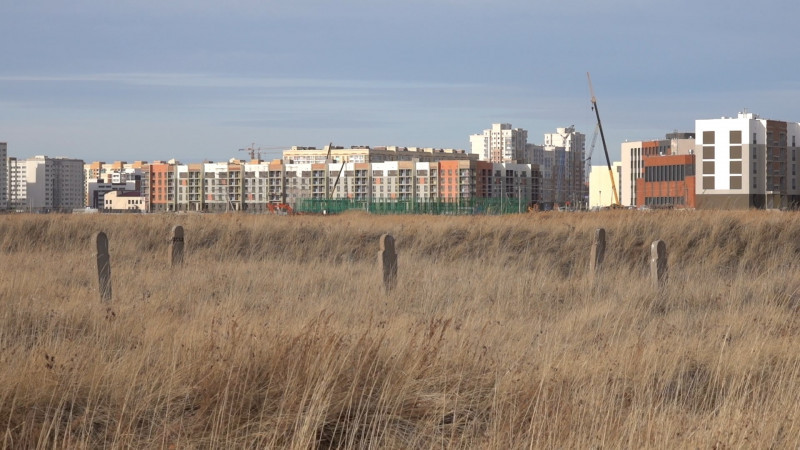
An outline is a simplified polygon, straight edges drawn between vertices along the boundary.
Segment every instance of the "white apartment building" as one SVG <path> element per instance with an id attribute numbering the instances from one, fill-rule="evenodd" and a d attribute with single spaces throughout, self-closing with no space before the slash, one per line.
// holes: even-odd
<path id="1" fill-rule="evenodd" d="M 496 163 L 503 163 L 507 162 L 518 163 L 531 163 L 525 157 L 527 138 L 527 131 L 520 128 L 512 128 L 511 124 L 505 123 L 492 124 L 490 129 L 485 130 L 479 134 L 470 135 L 471 153 L 477 155 L 480 160 Z"/>
<path id="2" fill-rule="evenodd" d="M 548 203 L 569 204 L 576 206 L 583 204 L 586 196 L 584 163 L 585 159 L 585 135 L 575 130 L 574 126 L 569 127 L 557 128 L 555 133 L 545 133 L 543 146 L 532 145 L 528 146 L 531 157 L 530 162 L 539 166 L 542 174 L 542 201 Z"/>
<path id="3" fill-rule="evenodd" d="M 621 196 L 619 200 L 622 206 L 635 206 L 637 198 L 635 189 L 636 180 L 644 177 L 644 158 L 650 156 L 685 155 L 694 153 L 695 143 L 694 133 L 684 133 L 677 132 L 667 134 L 665 139 L 644 141 L 627 141 L 621 144 L 622 173 L 621 178 L 622 185 L 620 190 Z"/>
<path id="4" fill-rule="evenodd" d="M 55 211 L 67 211 L 84 208 L 84 173 L 83 168 L 84 162 L 80 160 L 60 157 L 52 158 L 44 156 L 36 156 L 23 161 L 12 159 L 9 171 L 10 176 L 9 191 L 13 192 L 12 207 L 18 210 L 50 212 Z"/>
<path id="5" fill-rule="evenodd" d="M 27 210 L 28 206 L 27 197 L 27 164 L 26 160 L 20 160 L 15 157 L 10 157 L 7 159 L 8 171 L 8 209 L 19 211 Z"/>
<path id="6" fill-rule="evenodd" d="M 696 144 L 696 185 L 697 207 L 705 209 L 741 209 L 756 208 L 760 209 L 797 208 L 800 204 L 800 192 L 797 173 L 797 142 L 800 135 L 800 123 L 763 119 L 754 113 L 742 112 L 736 117 L 727 117 L 695 121 Z"/>

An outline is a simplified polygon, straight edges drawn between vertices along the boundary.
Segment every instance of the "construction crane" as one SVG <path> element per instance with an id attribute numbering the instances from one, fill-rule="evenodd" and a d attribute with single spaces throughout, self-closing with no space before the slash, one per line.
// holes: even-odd
<path id="1" fill-rule="evenodd" d="M 611 164 L 603 131 L 596 99 L 593 89 L 590 75 L 587 71 L 587 76 L 591 97 L 592 109 L 594 110 L 597 120 L 597 126 L 599 130 L 601 139 L 603 146 L 613 193 L 614 201 L 611 206 L 613 208 L 617 208 L 621 207 Z"/>
<path id="2" fill-rule="evenodd" d="M 342 164 L 337 175 L 335 182 L 332 188 L 328 189 L 328 200 L 330 200 L 333 194 L 333 192 L 336 188 L 340 179 L 340 178 L 345 166 L 345 161 L 342 157 Z M 332 142 L 327 146 L 326 165 L 331 164 L 331 152 L 333 148 Z M 328 182 L 327 177 L 326 178 L 326 182 Z"/>
<path id="3" fill-rule="evenodd" d="M 251 160 L 255 160 L 257 155 L 259 160 L 261 160 L 262 151 L 265 152 L 272 150 L 282 150 L 288 147 L 283 146 L 261 147 L 256 147 L 254 142 L 248 148 L 241 148 L 237 151 L 243 151 L 248 152 Z"/>
<path id="4" fill-rule="evenodd" d="M 589 149 L 588 156 L 583 160 L 586 164 L 586 168 L 587 174 L 591 169 L 591 162 L 593 153 L 598 135 L 598 126 L 596 125 L 593 132 Z"/>

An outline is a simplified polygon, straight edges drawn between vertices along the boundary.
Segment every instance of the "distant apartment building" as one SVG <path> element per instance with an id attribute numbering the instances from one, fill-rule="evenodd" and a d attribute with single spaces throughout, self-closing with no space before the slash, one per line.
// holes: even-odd
<path id="1" fill-rule="evenodd" d="M 369 163 L 391 161 L 417 161 L 464 160 L 477 159 L 477 156 L 467 153 L 463 150 L 414 147 L 384 146 L 352 146 L 348 148 L 337 146 L 320 148 L 314 147 L 293 146 L 291 149 L 284 151 L 282 159 L 285 164 L 322 164 L 328 162 L 338 162 Z"/>
<path id="2" fill-rule="evenodd" d="M 27 194 L 27 164 L 26 160 L 20 160 L 14 156 L 7 159 L 8 185 L 8 209 L 20 211 L 28 209 Z"/>
<path id="3" fill-rule="evenodd" d="M 541 168 L 542 176 L 542 202 L 578 206 L 586 202 L 585 157 L 585 135 L 577 131 L 572 126 L 571 127 L 557 128 L 555 133 L 545 133 L 543 146 L 529 145 L 530 160 L 526 161 L 537 165 Z"/>
<path id="4" fill-rule="evenodd" d="M 84 203 L 86 207 L 103 209 L 102 195 L 106 192 L 115 191 L 148 192 L 147 162 L 137 161 L 133 163 L 128 163 L 124 161 L 116 161 L 112 163 L 107 163 L 99 161 L 84 164 Z"/>
<path id="5" fill-rule="evenodd" d="M 530 163 L 525 156 L 527 141 L 527 131 L 520 128 L 512 128 L 512 125 L 507 123 L 497 123 L 491 125 L 491 128 L 485 130 L 481 133 L 470 136 L 471 153 L 477 156 L 480 160 L 495 163 Z"/>
<path id="6" fill-rule="evenodd" d="M 498 198 L 513 199 L 524 209 L 539 199 L 540 173 L 537 166 L 528 164 L 494 163 L 460 159 L 431 162 L 411 161 L 390 161 L 371 163 L 352 162 L 336 163 L 285 163 L 280 160 L 270 162 L 254 161 L 249 163 L 233 160 L 226 163 L 176 164 L 177 191 L 176 210 L 219 212 L 233 211 L 264 212 L 271 210 L 271 206 L 286 204 L 296 208 L 304 200 L 347 199 L 358 201 L 381 202 L 409 201 L 424 202 L 454 201 L 476 198 Z"/>
<path id="7" fill-rule="evenodd" d="M 744 112 L 735 117 L 724 117 L 717 119 L 696 120 L 695 127 L 697 142 L 695 147 L 697 184 L 696 189 L 698 209 L 743 209 L 754 208 L 761 209 L 798 208 L 800 204 L 800 191 L 797 179 L 797 138 L 800 133 L 800 123 L 763 119 L 752 113 Z"/>
<path id="8" fill-rule="evenodd" d="M 9 207 L 8 199 L 10 186 L 9 185 L 8 172 L 9 165 L 7 150 L 7 143 L 3 142 L 0 142 L 0 209 L 4 210 Z"/>
<path id="9" fill-rule="evenodd" d="M 621 144 L 622 173 L 620 205 L 625 206 L 635 206 L 645 204 L 638 199 L 637 186 L 637 180 L 645 179 L 645 158 L 649 157 L 679 155 L 688 155 L 694 152 L 695 142 L 694 133 L 684 132 L 674 132 L 666 135 L 665 139 L 644 141 L 629 141 Z"/>
<path id="10" fill-rule="evenodd" d="M 25 211 L 48 212 L 60 211 L 65 212 L 84 207 L 84 173 L 82 160 L 59 157 L 54 158 L 43 156 L 37 156 L 24 160 L 10 159 L 8 172 L 10 176 L 9 191 L 12 192 L 11 205 L 13 209 Z"/>
<path id="11" fill-rule="evenodd" d="M 144 181 L 142 188 L 142 192 L 148 195 L 148 203 L 152 212 L 166 212 L 177 211 L 178 185 L 176 167 L 180 163 L 174 160 L 166 161 L 154 161 L 148 164 L 143 167 Z"/>

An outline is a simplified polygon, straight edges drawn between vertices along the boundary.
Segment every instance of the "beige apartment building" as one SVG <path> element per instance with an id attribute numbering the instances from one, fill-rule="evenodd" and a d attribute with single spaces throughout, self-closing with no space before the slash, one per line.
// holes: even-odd
<path id="1" fill-rule="evenodd" d="M 368 146 L 352 146 L 348 148 L 337 146 L 330 147 L 330 156 L 328 145 L 323 148 L 294 146 L 289 150 L 284 151 L 282 160 L 286 164 L 323 164 L 327 162 L 348 163 L 369 163 L 391 161 L 420 161 L 459 160 L 476 160 L 478 156 L 467 153 L 463 150 L 413 147 L 385 146 L 372 147 Z"/>

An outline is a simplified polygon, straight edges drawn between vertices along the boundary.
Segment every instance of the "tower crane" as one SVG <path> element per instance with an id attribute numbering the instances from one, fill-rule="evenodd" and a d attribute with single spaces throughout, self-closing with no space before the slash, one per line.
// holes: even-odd
<path id="1" fill-rule="evenodd" d="M 590 75 L 587 71 L 587 76 L 591 97 L 592 109 L 594 110 L 597 120 L 597 125 L 603 146 L 612 188 L 614 201 L 611 206 L 613 208 L 617 208 L 621 207 L 611 164 L 603 131 L 596 99 L 593 89 Z"/>
<path id="2" fill-rule="evenodd" d="M 256 147 L 254 142 L 249 147 L 245 148 L 241 148 L 237 151 L 243 151 L 248 152 L 251 160 L 255 160 L 257 155 L 259 160 L 261 160 L 262 151 L 265 152 L 272 150 L 282 150 L 288 147 L 283 146 L 261 147 Z"/>

